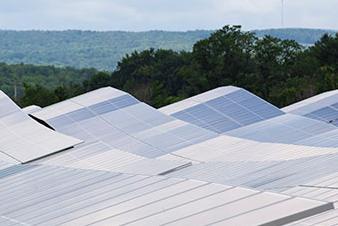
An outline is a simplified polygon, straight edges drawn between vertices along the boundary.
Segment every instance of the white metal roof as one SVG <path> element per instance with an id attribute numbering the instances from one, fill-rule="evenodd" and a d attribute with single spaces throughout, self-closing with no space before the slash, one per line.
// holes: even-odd
<path id="1" fill-rule="evenodd" d="M 4 155 L 19 162 L 26 162 L 57 152 L 67 149 L 82 142 L 81 140 L 59 133 L 45 127 L 32 119 L 27 115 L 12 101 L 4 93 L 0 91 L 0 152 Z"/>
<path id="2" fill-rule="evenodd" d="M 338 128 L 322 120 L 317 120 L 305 115 L 287 114 L 245 90 L 235 87 L 222 87 L 158 110 L 146 105 L 125 92 L 106 87 L 36 111 L 32 115 L 49 123 L 58 133 L 44 127 L 31 119 L 2 93 L 0 103 L 8 106 L 0 109 L 0 124 L 7 125 L 6 130 L 0 130 L 0 150 L 10 147 L 20 156 L 35 153 L 25 144 L 14 142 L 7 127 L 17 126 L 21 138 L 41 129 L 63 136 L 69 135 L 85 141 L 68 150 L 56 153 L 50 152 L 57 143 L 44 133 L 36 135 L 33 139 L 44 138 L 43 146 L 51 155 L 46 156 L 39 154 L 42 158 L 26 164 L 21 164 L 5 152 L 0 152 L 0 225 L 210 225 L 283 225 L 289 223 L 295 225 L 315 225 L 319 222 L 328 225 L 338 224 L 336 206 L 338 195 Z M 321 102 L 330 94 L 313 100 Z M 233 122 L 238 126 L 230 129 L 228 122 Z M 68 144 L 63 139 L 57 145 Z M 312 102 L 297 106 L 310 106 Z"/>
<path id="3" fill-rule="evenodd" d="M 193 180 L 174 178 L 169 178 L 161 176 L 142 176 L 99 171 L 46 166 L 31 166 L 31 167 L 0 179 L 0 189 L 0 224 L 4 225 L 13 222 L 30 225 L 85 225 L 89 224 L 102 225 L 160 225 L 164 224 L 185 225 L 203 225 L 212 223 L 233 222 L 241 222 L 234 225 L 250 225 L 253 219 L 249 215 L 256 214 L 263 216 L 253 222 L 258 223 L 270 223 L 277 222 L 286 223 L 332 209 L 334 205 L 330 203 L 268 192 L 260 192 L 252 189 L 222 185 Z"/>

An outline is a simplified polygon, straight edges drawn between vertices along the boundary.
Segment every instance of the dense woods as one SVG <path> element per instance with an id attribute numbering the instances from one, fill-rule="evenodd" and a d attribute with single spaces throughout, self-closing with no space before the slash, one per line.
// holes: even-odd
<path id="1" fill-rule="evenodd" d="M 135 51 L 141 51 L 151 47 L 155 48 L 179 50 L 190 50 L 195 42 L 209 36 L 211 31 L 166 32 L 162 31 L 136 32 L 112 31 L 103 32 L 70 30 L 66 31 L 0 31 L 0 62 L 12 63 L 22 63 L 40 65 L 71 66 L 77 68 L 96 68 L 100 70 L 106 70 L 113 71 L 118 61 L 126 54 Z"/>
<path id="2" fill-rule="evenodd" d="M 0 89 L 10 96 L 14 98 L 15 96 L 20 97 L 23 95 L 25 87 L 29 84 L 33 84 L 50 89 L 57 88 L 58 86 L 65 85 L 69 86 L 73 84 L 79 84 L 95 75 L 98 71 L 95 69 L 76 69 L 69 67 L 64 68 L 60 68 L 53 66 L 37 66 L 33 65 L 21 64 L 9 65 L 4 63 L 0 63 Z"/>
<path id="3" fill-rule="evenodd" d="M 252 31 L 256 34 L 257 37 L 263 37 L 267 35 L 282 39 L 283 40 L 294 40 L 303 45 L 312 45 L 316 42 L 320 40 L 321 37 L 325 34 L 335 35 L 336 31 L 330 30 L 315 29 L 299 28 L 285 28 L 281 29 L 274 29 L 256 30 Z"/>
<path id="4" fill-rule="evenodd" d="M 20 63 L 40 65 L 70 66 L 77 68 L 95 68 L 99 70 L 107 70 L 111 71 L 115 70 L 118 61 L 126 54 L 130 54 L 134 51 L 142 51 L 150 48 L 159 49 L 170 49 L 176 51 L 191 51 L 194 44 L 198 41 L 209 37 L 212 31 L 201 30 L 182 32 L 156 31 L 140 32 L 106 31 L 108 32 L 84 31 L 71 30 L 65 31 L 12 31 L 0 30 L 0 62 L 15 64 Z M 306 45 L 310 45 L 317 41 L 325 32 L 334 33 L 332 31 L 313 29 L 272 29 L 268 30 L 258 30 L 254 31 L 258 37 L 269 35 L 283 39 L 291 39 Z"/>
<path id="5" fill-rule="evenodd" d="M 209 37 L 196 42 L 190 52 L 186 51 L 177 52 L 173 50 L 151 49 L 140 51 L 136 51 L 123 57 L 119 62 L 114 72 L 97 72 L 88 79 L 74 83 L 64 83 L 56 87 L 50 88 L 40 83 L 25 82 L 25 92 L 19 102 L 22 106 L 33 104 L 44 106 L 103 86 L 112 86 L 129 92 L 138 98 L 154 106 L 159 107 L 220 86 L 233 85 L 245 88 L 280 107 L 328 90 L 337 89 L 338 85 L 338 35 L 325 35 L 311 47 L 306 48 L 291 40 L 283 40 L 270 36 L 265 36 L 258 39 L 253 33 L 242 31 L 239 26 L 226 26 L 215 32 Z"/>

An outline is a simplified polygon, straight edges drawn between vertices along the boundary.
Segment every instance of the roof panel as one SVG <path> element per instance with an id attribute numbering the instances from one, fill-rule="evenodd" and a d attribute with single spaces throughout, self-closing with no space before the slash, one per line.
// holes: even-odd
<path id="1" fill-rule="evenodd" d="M 338 127 L 338 90 L 329 91 L 307 99 L 291 105 L 284 108 L 282 110 L 289 113 L 293 114 L 300 115 L 310 118 L 322 121 L 335 126 Z"/>
<path id="2" fill-rule="evenodd" d="M 70 148 L 82 142 L 81 140 L 64 135 L 49 129 L 33 120 L 27 115 L 12 101 L 4 93 L 0 92 L 0 122 L 1 128 L 0 151 L 4 154 L 17 161 L 22 162 L 28 162 L 44 156 Z"/>
<path id="3" fill-rule="evenodd" d="M 78 138 L 83 140 L 87 143 L 100 142 L 107 144 L 112 149 L 117 149 L 131 153 L 142 157 L 153 158 L 169 153 L 183 147 L 217 136 L 217 134 L 190 124 L 181 122 L 174 118 L 164 114 L 149 106 L 136 100 L 135 98 L 128 94 L 119 92 L 112 88 L 107 87 L 68 100 L 43 109 L 39 112 L 35 113 L 34 116 L 46 121 L 58 131 Z M 193 130 L 193 133 L 188 132 Z"/>

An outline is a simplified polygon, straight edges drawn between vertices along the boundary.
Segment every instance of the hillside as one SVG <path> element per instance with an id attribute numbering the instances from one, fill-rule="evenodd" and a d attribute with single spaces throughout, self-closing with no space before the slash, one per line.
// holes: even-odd
<path id="1" fill-rule="evenodd" d="M 170 32 L 155 31 L 143 32 L 127 32 L 119 31 L 101 32 L 68 30 L 70 31 L 0 31 L 0 62 L 13 63 L 25 63 L 41 65 L 72 66 L 78 68 L 85 68 L 92 67 L 103 70 L 111 70 L 115 69 L 117 63 L 126 53 L 130 53 L 136 50 L 140 51 L 151 47 L 178 50 L 190 50 L 194 43 L 199 40 L 208 37 L 210 33 L 209 31 Z"/>
<path id="2" fill-rule="evenodd" d="M 335 31 L 332 30 L 314 29 L 290 28 L 286 28 L 284 29 L 272 29 L 260 30 L 256 30 L 252 31 L 259 37 L 262 37 L 266 35 L 269 35 L 285 40 L 285 39 L 294 40 L 301 44 L 306 45 L 312 45 L 317 41 L 326 33 L 331 34 L 335 34 Z"/>
<path id="3" fill-rule="evenodd" d="M 70 66 L 78 68 L 84 68 L 93 67 L 102 70 L 114 70 L 118 61 L 126 54 L 136 50 L 140 51 L 150 48 L 158 48 L 190 51 L 194 43 L 199 40 L 209 37 L 211 31 L 199 30 L 201 31 L 175 32 L 159 31 L 137 32 L 112 31 L 106 32 L 82 31 L 71 30 L 67 31 L 0 31 L 0 62 L 11 63 L 21 63 L 43 65 Z M 320 38 L 328 30 L 302 29 L 272 29 L 270 30 L 259 30 L 254 32 L 260 37 L 266 35 L 270 35 L 278 37 L 282 39 L 293 39 L 300 43 L 308 45 L 312 44 Z"/>

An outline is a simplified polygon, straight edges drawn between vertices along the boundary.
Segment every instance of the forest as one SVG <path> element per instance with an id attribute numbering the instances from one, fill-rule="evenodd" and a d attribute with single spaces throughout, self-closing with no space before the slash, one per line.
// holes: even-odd
<path id="1" fill-rule="evenodd" d="M 294 40 L 303 45 L 307 46 L 312 45 L 316 42 L 320 40 L 320 39 L 324 34 L 335 35 L 336 31 L 332 30 L 313 29 L 299 28 L 285 28 L 281 29 L 275 29 L 255 30 L 251 31 L 256 34 L 256 36 L 260 38 L 268 35 L 271 36 L 282 39 L 283 40 Z"/>
<path id="2" fill-rule="evenodd" d="M 176 32 L 155 31 L 141 32 L 109 31 L 104 32 L 72 30 L 64 31 L 0 31 L 0 62 L 10 63 L 12 64 L 21 63 L 41 65 L 68 66 L 78 68 L 95 68 L 101 70 L 113 71 L 116 67 L 117 62 L 126 54 L 135 51 L 141 51 L 149 48 L 164 49 L 183 50 L 190 51 L 194 43 L 209 36 L 212 31 L 198 31 Z"/>
<path id="3" fill-rule="evenodd" d="M 194 44 L 198 41 L 209 37 L 213 31 L 201 30 L 182 32 L 156 31 L 139 32 L 109 31 L 104 32 L 71 30 L 63 31 L 12 31 L 0 30 L 0 62 L 12 64 L 17 64 L 22 63 L 40 65 L 50 65 L 66 67 L 85 68 L 95 68 L 99 70 L 106 70 L 111 71 L 115 70 L 117 63 L 122 57 L 135 51 L 142 51 L 150 48 L 159 49 L 168 49 L 176 51 L 191 51 Z M 267 35 L 283 39 L 291 39 L 305 45 L 312 45 L 325 33 L 333 34 L 334 31 L 314 29 L 280 29 L 258 30 L 253 31 L 257 37 L 263 37 Z"/>
<path id="4" fill-rule="evenodd" d="M 145 102 L 155 107 L 160 107 L 220 86 L 233 85 L 244 88 L 252 92 L 277 106 L 282 107 L 325 91 L 338 88 L 338 34 L 334 35 L 325 34 L 312 47 L 305 47 L 293 40 L 284 40 L 270 36 L 259 38 L 252 32 L 243 31 L 240 26 L 226 26 L 214 32 L 207 38 L 196 42 L 193 46 L 192 51 L 180 51 L 157 49 L 150 49 L 134 52 L 126 55 L 118 62 L 116 70 L 112 72 L 101 71 L 78 83 L 64 83 L 56 87 L 50 88 L 39 83 L 24 82 L 24 95 L 16 101 L 22 106 L 36 104 L 42 107 L 104 86 L 111 86 L 128 92 Z"/>
<path id="5" fill-rule="evenodd" d="M 24 84 L 34 84 L 50 89 L 56 88 L 59 86 L 69 86 L 73 84 L 79 84 L 84 81 L 89 79 L 99 72 L 95 69 L 76 69 L 71 67 L 67 67 L 63 68 L 52 66 L 40 66 L 25 64 L 12 64 L 0 63 L 0 90 L 4 91 L 8 95 L 15 99 L 20 98 L 24 93 Z"/>

